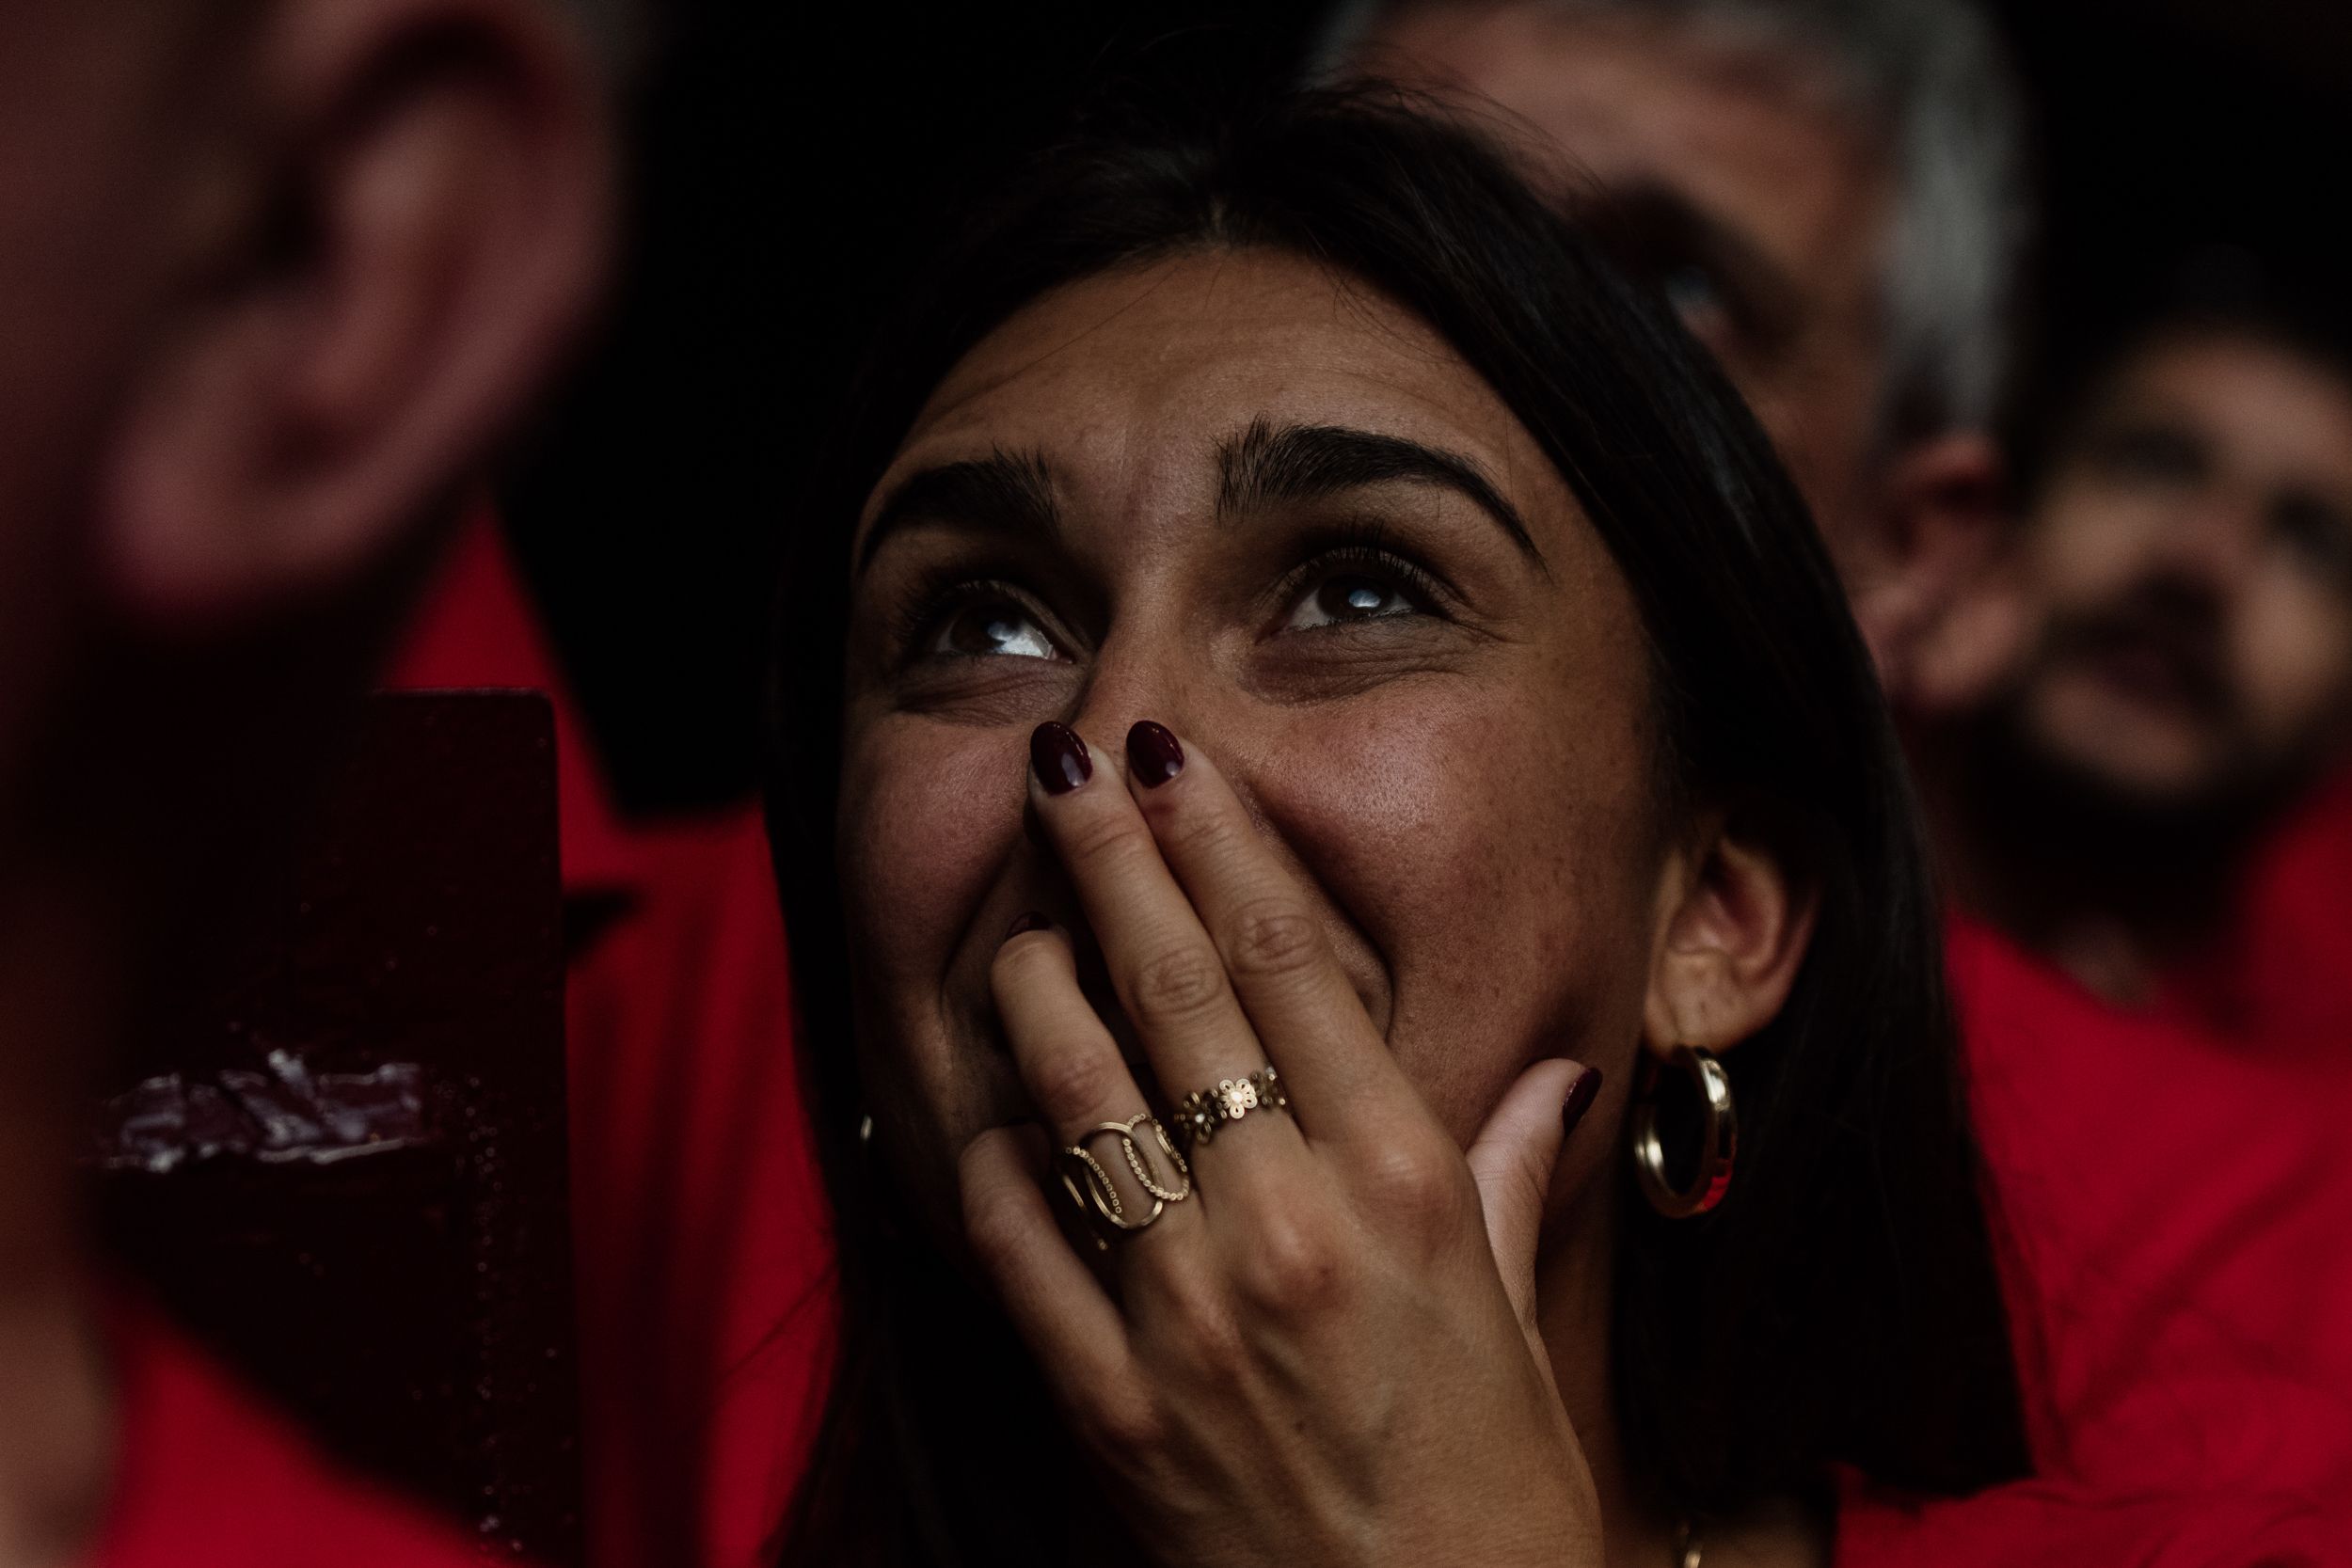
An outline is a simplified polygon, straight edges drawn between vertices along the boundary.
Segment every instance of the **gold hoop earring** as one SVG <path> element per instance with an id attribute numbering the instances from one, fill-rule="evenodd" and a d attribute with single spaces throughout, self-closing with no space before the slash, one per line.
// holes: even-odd
<path id="1" fill-rule="evenodd" d="M 1737 1148 L 1737 1125 L 1728 1076 L 1718 1060 L 1707 1050 L 1684 1044 L 1677 1046 L 1668 1059 L 1691 1080 L 1701 1108 L 1698 1161 L 1688 1184 L 1678 1189 L 1672 1184 L 1658 1124 L 1656 1079 L 1634 1105 L 1631 1133 L 1632 1154 L 1642 1192 L 1653 1208 L 1666 1218 L 1680 1219 L 1707 1213 L 1720 1204 L 1731 1180 Z"/>

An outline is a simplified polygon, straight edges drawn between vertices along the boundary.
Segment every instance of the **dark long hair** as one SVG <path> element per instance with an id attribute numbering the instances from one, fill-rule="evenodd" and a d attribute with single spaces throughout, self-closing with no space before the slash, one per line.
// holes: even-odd
<path id="1" fill-rule="evenodd" d="M 1817 931 L 1785 1009 L 1726 1059 L 1742 1123 L 1741 1164 L 1723 1207 L 1699 1221 L 1665 1222 L 1630 1197 L 1621 1224 L 1613 1368 L 1629 1465 L 1661 1507 L 1701 1520 L 1819 1484 L 1833 1463 L 1920 1493 L 1960 1494 L 2025 1470 L 2025 1441 L 1977 1154 L 1963 1108 L 1930 882 L 1900 753 L 1868 660 L 1807 514 L 1738 397 L 1661 309 L 1619 278 L 1577 227 L 1482 140 L 1382 91 L 1288 94 L 1202 126 L 1098 111 L 984 212 L 873 360 L 839 449 L 840 480 L 807 516 L 781 626 L 770 813 L 798 971 L 810 1097 L 837 1222 L 843 1329 L 831 1409 L 786 1540 L 787 1561 L 914 1564 L 1066 1560 L 1055 1503 L 1082 1498 L 1066 1441 L 1000 1317 L 901 1223 L 898 1198 L 863 1162 L 834 855 L 847 550 L 860 505 L 932 388 L 992 328 L 1056 287 L 1146 259 L 1224 246 L 1287 250 L 1380 291 L 1430 324 L 1500 395 L 1565 478 L 1630 585 L 1649 639 L 1668 787 L 1769 820 L 1819 901 Z"/>

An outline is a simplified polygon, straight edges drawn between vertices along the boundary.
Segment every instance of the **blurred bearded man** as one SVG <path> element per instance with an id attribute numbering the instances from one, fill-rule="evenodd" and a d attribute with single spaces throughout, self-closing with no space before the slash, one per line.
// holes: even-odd
<path id="1" fill-rule="evenodd" d="M 2339 765 L 2352 723 L 2352 364 L 2326 317 L 2237 295 L 2175 303 L 2150 315 L 2041 418 L 2023 454 L 2027 515 L 2005 560 L 1966 595 L 1947 627 L 1957 657 L 2001 670 L 1981 705 L 1920 731 L 1921 774 L 1956 899 L 1947 956 L 1969 1053 L 1970 1096 L 2013 1240 L 2022 1342 L 2053 1414 L 2036 1453 L 2106 1496 L 2180 1496 L 2239 1480 L 2312 1497 L 2343 1497 L 2352 1459 L 2352 1259 L 2340 1244 L 2352 1207 L 2342 1130 L 2352 1098 L 2352 782 Z"/>
<path id="2" fill-rule="evenodd" d="M 2312 311 L 2201 303 L 2157 316 L 2130 337 L 2052 424 L 2046 451 L 2031 462 L 2027 517 L 2008 568 L 1979 595 L 1985 645 L 2012 641 L 2025 651 L 1989 702 L 1936 748 L 1959 892 L 1992 919 L 2107 1001 L 2142 1009 L 2166 1002 L 2174 975 L 2197 963 L 2241 914 L 2241 890 L 2264 844 L 2343 755 L 2352 726 L 2352 354 Z"/>
<path id="3" fill-rule="evenodd" d="M 608 182 L 594 77 L 562 21 L 534 0 L 12 0 L 0 9 L 0 1565 L 379 1564 L 472 1560 L 428 1528 L 334 1474 L 169 1331 L 95 1285 L 72 1161 L 90 1095 L 165 972 L 202 960 L 230 889 L 284 844 L 455 502 L 551 368 L 589 305 L 602 264 Z"/>

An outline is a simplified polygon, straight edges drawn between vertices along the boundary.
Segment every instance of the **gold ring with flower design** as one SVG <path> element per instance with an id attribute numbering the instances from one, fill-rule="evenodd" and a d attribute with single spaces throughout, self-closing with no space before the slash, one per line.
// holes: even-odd
<path id="1" fill-rule="evenodd" d="M 1276 1069 L 1269 1064 L 1242 1078 L 1220 1080 L 1214 1087 L 1198 1090 L 1179 1101 L 1174 1108 L 1177 1134 L 1188 1149 L 1211 1142 L 1221 1128 L 1260 1110 L 1290 1111 L 1290 1100 Z"/>

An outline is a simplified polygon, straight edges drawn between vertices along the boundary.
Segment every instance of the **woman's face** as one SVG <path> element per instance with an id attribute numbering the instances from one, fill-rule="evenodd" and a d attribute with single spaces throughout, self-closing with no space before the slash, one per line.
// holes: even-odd
<path id="1" fill-rule="evenodd" d="M 1645 646 L 1630 593 L 1565 483 L 1504 404 L 1429 328 L 1382 297 L 1284 253 L 1220 250 L 1097 277 L 1042 297 L 979 343 L 940 385 L 867 502 L 854 547 L 839 847 L 865 1091 L 887 1158 L 944 1235 L 952 1231 L 956 1155 L 977 1132 L 1029 1114 L 989 1002 L 988 965 L 1012 920 L 1040 909 L 1088 940 L 1060 870 L 1024 821 L 1029 734 L 1056 719 L 1089 736 L 1098 767 L 1120 767 L 1128 725 L 1153 718 L 1211 753 L 1317 905 L 1369 1013 L 1438 1118 L 1466 1142 L 1510 1082 L 1534 1058 L 1567 1054 L 1602 1067 L 1610 1085 L 1592 1122 L 1616 1117 L 1641 1036 L 1663 866 Z M 1614 1140 L 1586 1134 L 1564 1184 L 1581 1185 Z M 1124 1039 L 1106 985 L 1090 991 Z"/>

